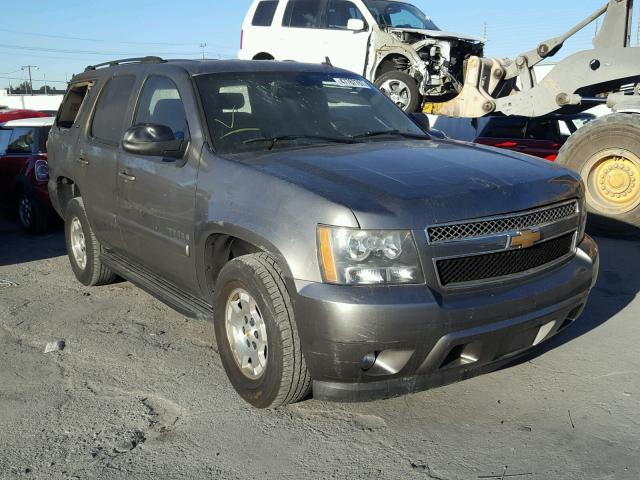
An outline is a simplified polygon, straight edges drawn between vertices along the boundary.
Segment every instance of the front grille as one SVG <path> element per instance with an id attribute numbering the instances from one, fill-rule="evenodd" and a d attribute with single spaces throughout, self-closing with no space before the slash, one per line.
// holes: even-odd
<path id="1" fill-rule="evenodd" d="M 514 275 L 538 268 L 567 256 L 573 251 L 574 232 L 558 238 L 537 244 L 531 248 L 525 249 L 512 250 L 496 253 L 459 258 L 438 260 L 436 264 L 441 284 L 447 286 L 464 283 L 495 279 L 507 276 Z"/>
<path id="2" fill-rule="evenodd" d="M 577 213 L 577 201 L 566 204 L 558 205 L 539 210 L 490 219 L 432 227 L 428 228 L 429 243 L 434 243 L 473 238 L 496 234 L 512 232 L 532 227 L 536 227 L 570 217 Z"/>

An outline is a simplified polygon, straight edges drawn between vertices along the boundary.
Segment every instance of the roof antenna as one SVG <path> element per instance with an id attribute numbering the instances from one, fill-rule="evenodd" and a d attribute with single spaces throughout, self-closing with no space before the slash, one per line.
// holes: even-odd
<path id="1" fill-rule="evenodd" d="M 329 56 L 325 57 L 325 62 L 324 60 L 323 65 L 330 67 L 334 67 L 333 66 L 329 57 L 327 57 Z"/>

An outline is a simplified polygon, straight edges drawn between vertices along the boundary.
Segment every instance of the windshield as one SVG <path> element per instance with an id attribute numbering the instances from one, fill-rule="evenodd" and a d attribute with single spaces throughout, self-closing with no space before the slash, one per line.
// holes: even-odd
<path id="1" fill-rule="evenodd" d="M 386 0 L 364 0 L 365 5 L 381 27 L 406 28 L 429 30 L 440 30 L 436 24 L 418 8 L 410 4 Z"/>
<path id="2" fill-rule="evenodd" d="M 277 148 L 290 148 L 310 145 L 387 140 L 406 137 L 429 138 L 418 126 L 382 93 L 361 77 L 345 73 L 303 72 L 249 72 L 201 75 L 196 77 L 209 131 L 217 153 L 236 153 Z"/>

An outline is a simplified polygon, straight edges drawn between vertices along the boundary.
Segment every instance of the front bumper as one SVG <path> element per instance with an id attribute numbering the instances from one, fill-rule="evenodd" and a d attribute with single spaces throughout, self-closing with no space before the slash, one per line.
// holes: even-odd
<path id="1" fill-rule="evenodd" d="M 549 339 L 575 321 L 583 310 L 597 277 L 599 266 L 598 250 L 594 241 L 587 236 L 571 260 L 550 270 L 518 282 L 489 289 L 441 295 L 424 286 L 372 287 L 348 287 L 296 281 L 296 289 L 292 297 L 305 358 L 313 380 L 314 397 L 327 400 L 358 401 L 388 397 L 435 387 L 497 369 L 541 342 Z M 362 361 L 366 356 L 370 359 L 377 358 L 372 367 Z"/>

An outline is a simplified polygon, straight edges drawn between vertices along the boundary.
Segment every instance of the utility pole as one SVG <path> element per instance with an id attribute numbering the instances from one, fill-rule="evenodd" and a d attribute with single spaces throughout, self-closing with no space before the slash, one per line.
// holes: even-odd
<path id="1" fill-rule="evenodd" d="M 485 42 L 488 42 L 488 26 L 487 22 L 484 22 L 483 39 L 484 37 Z"/>
<path id="2" fill-rule="evenodd" d="M 639 9 L 637 23 L 638 24 L 637 28 L 636 37 L 636 46 L 639 47 L 640 47 L 640 11 Z"/>
<path id="3" fill-rule="evenodd" d="M 33 65 L 25 65 L 27 66 L 23 66 L 20 68 L 24 71 L 26 69 L 28 70 L 29 78 L 29 85 L 30 95 L 34 95 L 33 94 L 32 73 L 31 72 L 32 69 L 36 69 L 36 70 L 40 67 Z"/>
<path id="4" fill-rule="evenodd" d="M 202 59 L 205 60 L 205 49 L 207 45 L 207 43 L 203 43 L 205 42 L 201 43 L 199 45 L 202 50 Z"/>

